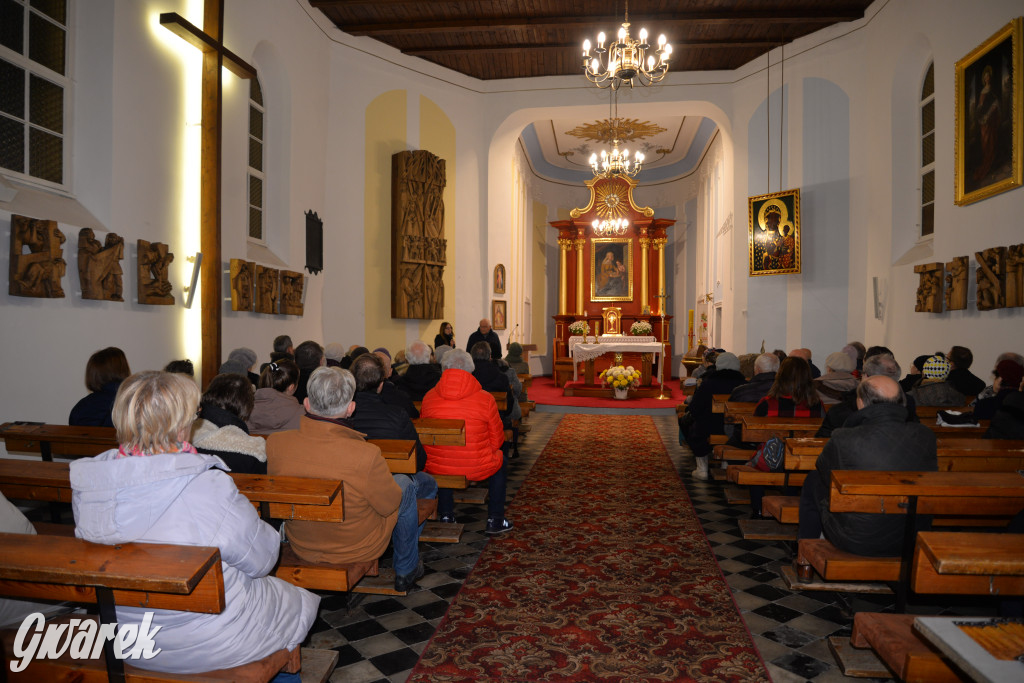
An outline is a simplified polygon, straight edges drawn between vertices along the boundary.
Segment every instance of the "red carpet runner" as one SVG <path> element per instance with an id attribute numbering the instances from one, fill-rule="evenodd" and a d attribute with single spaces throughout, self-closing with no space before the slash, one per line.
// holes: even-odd
<path id="1" fill-rule="evenodd" d="M 517 529 L 489 543 L 408 680 L 415 683 L 468 681 L 771 681 L 713 557 L 701 527 L 649 416 L 566 415 L 508 509 Z"/>

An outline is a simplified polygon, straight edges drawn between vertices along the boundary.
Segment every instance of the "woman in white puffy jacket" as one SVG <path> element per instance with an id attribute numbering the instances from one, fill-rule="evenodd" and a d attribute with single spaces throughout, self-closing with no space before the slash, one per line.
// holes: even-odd
<path id="1" fill-rule="evenodd" d="M 316 615 L 319 597 L 267 574 L 277 562 L 280 535 L 258 517 L 251 503 L 240 493 L 218 457 L 199 454 L 187 440 L 200 398 L 198 386 L 185 376 L 153 371 L 135 374 L 122 383 L 114 403 L 113 416 L 120 448 L 70 463 L 76 536 L 97 543 L 147 542 L 219 547 L 221 555 L 226 608 L 218 615 L 154 609 L 153 625 L 162 627 L 153 639 L 161 652 L 153 659 L 132 661 L 138 667 L 173 673 L 197 673 L 242 665 L 302 643 Z M 117 607 L 118 624 L 140 624 L 146 609 Z"/>

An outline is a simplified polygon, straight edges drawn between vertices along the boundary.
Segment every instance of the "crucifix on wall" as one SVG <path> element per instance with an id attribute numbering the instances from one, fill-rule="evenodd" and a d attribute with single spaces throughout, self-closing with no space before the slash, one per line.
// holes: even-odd
<path id="1" fill-rule="evenodd" d="M 223 43 L 224 0 L 205 0 L 203 29 L 199 29 L 175 12 L 160 14 L 161 24 L 203 52 L 201 133 L 200 214 L 201 248 L 204 257 L 200 275 L 201 289 L 202 380 L 204 387 L 217 374 L 221 361 L 221 170 L 222 144 L 222 88 L 221 71 L 224 66 L 240 78 L 251 79 L 256 77 L 256 70 L 225 47 Z"/>

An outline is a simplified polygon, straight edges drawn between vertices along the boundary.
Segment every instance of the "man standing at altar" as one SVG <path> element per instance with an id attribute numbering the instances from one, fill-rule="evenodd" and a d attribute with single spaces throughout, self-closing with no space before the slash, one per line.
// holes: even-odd
<path id="1" fill-rule="evenodd" d="M 497 335 L 491 328 L 491 324 L 490 319 L 480 319 L 479 328 L 470 335 L 466 348 L 466 352 L 471 352 L 473 346 L 477 343 L 483 341 L 489 343 L 491 350 L 491 360 L 497 360 L 502 357 L 501 344 Z"/>

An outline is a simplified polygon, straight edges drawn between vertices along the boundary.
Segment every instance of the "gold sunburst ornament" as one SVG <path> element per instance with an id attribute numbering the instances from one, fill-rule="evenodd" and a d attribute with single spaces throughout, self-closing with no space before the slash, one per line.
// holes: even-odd
<path id="1" fill-rule="evenodd" d="M 600 219 L 611 220 L 623 218 L 629 213 L 629 203 L 626 194 L 626 187 L 622 185 L 605 183 L 595 187 L 596 203 L 595 210 Z"/>
<path id="2" fill-rule="evenodd" d="M 637 119 L 615 118 L 595 121 L 591 123 L 583 124 L 565 132 L 565 134 L 594 142 L 608 144 L 617 138 L 621 142 L 629 142 L 635 140 L 642 140 L 666 132 L 666 128 L 648 121 L 641 121 Z"/>

